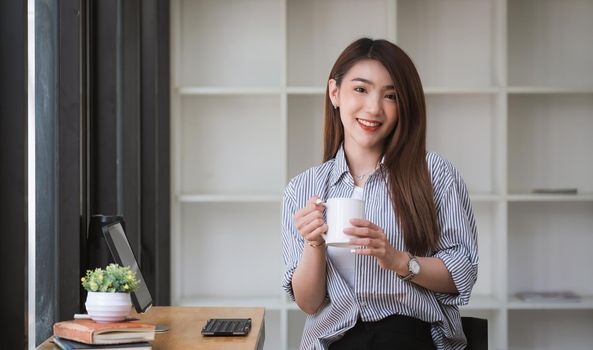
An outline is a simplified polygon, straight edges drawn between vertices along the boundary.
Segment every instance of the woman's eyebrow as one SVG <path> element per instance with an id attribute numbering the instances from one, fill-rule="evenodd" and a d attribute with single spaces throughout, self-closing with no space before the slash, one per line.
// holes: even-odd
<path id="1" fill-rule="evenodd" d="M 364 78 L 358 77 L 354 78 L 350 81 L 357 81 L 368 84 L 374 86 L 375 84 L 369 80 Z M 383 89 L 395 89 L 394 85 L 387 85 L 383 87 L 385 88 Z"/>

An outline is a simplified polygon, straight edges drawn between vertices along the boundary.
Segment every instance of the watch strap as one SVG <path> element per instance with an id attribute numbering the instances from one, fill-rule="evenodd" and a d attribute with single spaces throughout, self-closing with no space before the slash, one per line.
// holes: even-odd
<path id="1" fill-rule="evenodd" d="M 413 260 L 415 260 L 417 261 L 415 256 L 410 253 L 411 252 L 406 252 L 409 257 L 408 266 L 408 273 L 406 276 L 402 276 L 396 273 L 396 274 L 401 280 L 406 281 L 410 280 L 416 276 L 416 274 L 412 272 L 409 266 L 410 266 L 410 262 Z"/>

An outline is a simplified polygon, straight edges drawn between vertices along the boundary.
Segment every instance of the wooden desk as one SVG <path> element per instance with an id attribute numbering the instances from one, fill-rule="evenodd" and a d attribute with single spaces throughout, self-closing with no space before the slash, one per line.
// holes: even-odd
<path id="1" fill-rule="evenodd" d="M 170 331 L 163 333 L 157 333 L 153 346 L 153 350 L 187 350 L 191 349 L 200 350 L 216 350 L 220 349 L 231 350 L 254 350 L 263 349 L 265 335 L 264 324 L 264 308 L 240 308 L 218 307 L 153 307 L 145 314 L 137 315 L 142 322 L 169 325 Z M 209 318 L 248 318 L 252 318 L 252 328 L 248 336 L 244 337 L 203 337 L 200 332 L 202 327 Z M 59 348 L 48 339 L 36 349 L 40 350 L 55 350 Z"/>

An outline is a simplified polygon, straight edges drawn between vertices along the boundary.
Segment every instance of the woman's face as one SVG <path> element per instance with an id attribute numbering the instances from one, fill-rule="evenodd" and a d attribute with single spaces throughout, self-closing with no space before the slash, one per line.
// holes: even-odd
<path id="1" fill-rule="evenodd" d="M 335 80 L 331 79 L 329 83 L 330 96 L 333 103 L 339 107 L 340 116 L 344 129 L 344 146 L 348 149 L 358 148 L 362 150 L 378 153 L 382 152 L 385 138 L 393 131 L 397 121 L 397 104 L 394 83 L 385 67 L 378 60 L 364 59 L 355 64 L 343 77 L 340 88 L 336 86 Z"/>

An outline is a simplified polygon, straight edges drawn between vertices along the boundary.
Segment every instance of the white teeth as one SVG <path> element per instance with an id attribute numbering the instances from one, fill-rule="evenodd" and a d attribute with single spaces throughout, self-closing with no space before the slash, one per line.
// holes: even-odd
<path id="1" fill-rule="evenodd" d="M 357 119 L 358 122 L 366 126 L 373 127 L 375 127 L 381 125 L 381 123 L 379 122 L 373 122 L 360 119 Z"/>

